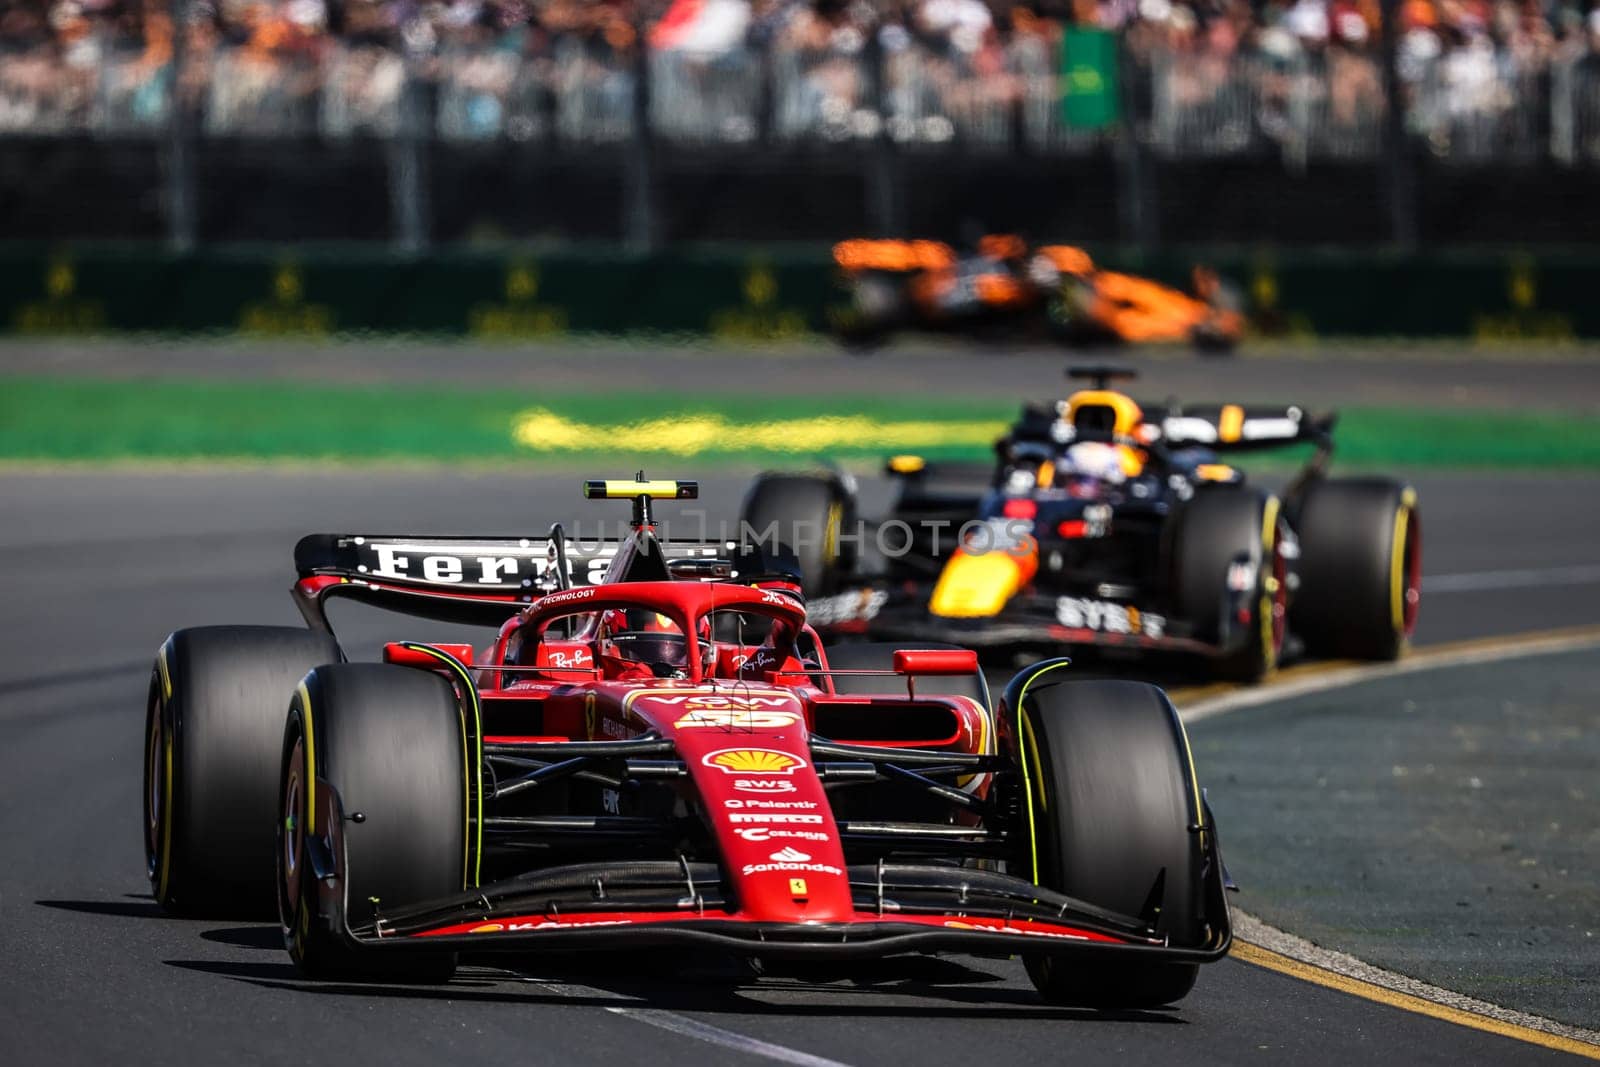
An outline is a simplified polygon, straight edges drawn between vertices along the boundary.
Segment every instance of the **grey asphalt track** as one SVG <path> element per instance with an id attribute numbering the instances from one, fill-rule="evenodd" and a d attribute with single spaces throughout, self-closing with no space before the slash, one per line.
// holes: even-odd
<path id="1" fill-rule="evenodd" d="M 468 1061 L 698 1063 L 838 1063 L 1107 1062 L 1344 1064 L 1378 1059 L 1408 1063 L 1533 1063 L 1563 1059 L 1555 1052 L 1371 1003 L 1232 960 L 1205 970 L 1196 991 L 1175 1010 L 1111 1016 L 1039 1006 L 1017 962 L 967 958 L 913 961 L 743 986 L 716 972 L 680 976 L 658 961 L 624 958 L 604 967 L 524 964 L 521 971 L 472 967 L 446 989 L 305 984 L 294 975 L 271 927 L 163 918 L 148 898 L 139 839 L 140 732 L 149 658 L 165 632 L 177 626 L 229 622 L 296 623 L 287 595 L 293 539 L 307 530 L 538 532 L 554 518 L 610 518 L 607 506 L 577 501 L 577 476 L 236 470 L 153 473 L 0 473 L 0 582 L 0 842 L 0 1063 L 431 1063 Z M 1417 478 L 1428 523 L 1428 570 L 1441 574 L 1593 563 L 1600 479 L 1497 476 L 1492 494 L 1475 477 L 1430 475 Z M 1593 582 L 1448 592 L 1425 601 L 1419 643 L 1597 621 Z M 440 627 L 354 613 L 337 617 L 358 657 L 382 637 L 445 638 Z M 715 515 L 733 510 L 744 481 L 731 473 L 706 480 L 704 506 Z"/>
<path id="2" fill-rule="evenodd" d="M 1108 362 L 1135 367 L 1143 378 L 1132 391 L 1146 397 L 1178 396 L 1191 403 L 1219 401 L 1408 407 L 1424 397 L 1429 405 L 1600 413 L 1600 350 L 1592 346 L 1513 350 L 1354 344 L 1338 347 L 1284 343 L 1245 350 L 1235 357 L 1197 358 L 1186 351 L 1157 349 L 1083 352 L 1051 347 L 1012 350 L 907 342 L 864 359 L 824 343 L 757 351 L 714 346 L 672 348 L 598 340 L 496 347 L 401 342 L 323 343 L 284 341 L 50 341 L 0 341 L 0 374 L 84 376 L 99 378 L 250 379 L 347 384 L 441 384 L 449 387 L 538 389 L 554 393 L 616 390 L 839 397 L 948 393 L 986 399 L 1036 396 L 1059 389 L 1066 364 Z"/>
<path id="3" fill-rule="evenodd" d="M 1249 891 L 1241 902 L 1258 918 L 1369 962 L 1488 1002 L 1591 1028 L 1600 1027 L 1600 809 L 1594 798 L 1599 755 L 1600 650 L 1587 649 L 1398 675 L 1251 708 L 1192 724 L 1188 731 L 1223 831 L 1229 872 Z"/>

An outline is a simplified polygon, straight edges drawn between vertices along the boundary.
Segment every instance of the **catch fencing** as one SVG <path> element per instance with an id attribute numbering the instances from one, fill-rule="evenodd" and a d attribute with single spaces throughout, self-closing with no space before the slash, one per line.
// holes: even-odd
<path id="1" fill-rule="evenodd" d="M 534 152 L 547 161 L 611 152 L 625 191 L 622 229 L 636 246 L 650 247 L 663 230 L 654 161 L 663 152 L 745 162 L 754 174 L 767 154 L 860 168 L 864 216 L 881 232 L 903 228 L 906 195 L 921 159 L 1063 160 L 1113 158 L 1125 217 L 1137 220 L 1164 163 L 1241 159 L 1293 173 L 1322 162 L 1378 165 L 1397 156 L 1455 166 L 1590 168 L 1600 165 L 1600 53 L 1577 52 L 1533 63 L 1479 41 L 1429 58 L 1402 57 L 1389 91 L 1380 52 L 1333 45 L 1320 49 L 1175 47 L 1122 43 L 1116 120 L 1097 127 L 1069 122 L 1059 45 L 1045 35 L 1019 34 L 1003 45 L 968 51 L 882 34 L 816 48 L 778 41 L 706 54 L 674 49 L 616 49 L 593 39 L 556 36 L 513 48 L 485 42 L 412 54 L 379 45 L 331 42 L 315 53 L 284 55 L 231 44 L 169 58 L 103 41 L 90 50 L 92 60 L 66 64 L 41 52 L 9 55 L 0 72 L 0 136 L 87 138 L 160 144 L 171 235 L 178 246 L 193 243 L 193 205 L 200 197 L 190 147 L 208 141 L 293 142 L 312 153 L 321 145 L 383 140 L 398 244 L 416 249 L 429 241 L 426 153 L 484 147 Z M 1402 112 L 1398 142 L 1388 133 L 1391 108 Z"/>

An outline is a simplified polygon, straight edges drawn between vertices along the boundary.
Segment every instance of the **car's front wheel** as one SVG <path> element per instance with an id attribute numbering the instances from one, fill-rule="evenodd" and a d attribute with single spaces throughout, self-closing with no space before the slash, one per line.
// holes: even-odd
<path id="1" fill-rule="evenodd" d="M 1176 946 L 1197 946 L 1208 939 L 1210 918 L 1204 908 L 1203 814 L 1183 726 L 1165 693 L 1151 684 L 1127 681 L 1066 679 L 1064 659 L 1039 664 L 1021 673 L 1008 685 L 1001 713 L 1007 724 L 1011 754 L 1024 780 L 1021 835 L 1027 843 L 1020 865 L 1036 884 L 1123 915 L 1145 919 Z M 1173 1003 L 1189 993 L 1198 974 L 1195 963 L 1114 959 L 1076 967 L 1072 955 L 1041 952 L 1025 957 L 1028 974 L 1043 997 L 1053 1003 L 1112 1008 L 1144 1008 Z"/>
<path id="2" fill-rule="evenodd" d="M 1266 493 L 1245 487 L 1226 486 L 1199 490 L 1178 514 L 1171 553 L 1175 562 L 1174 589 L 1179 616 L 1191 622 L 1196 638 L 1219 648 L 1213 671 L 1223 679 L 1254 683 L 1275 671 L 1285 641 L 1288 586 L 1279 501 Z"/>
<path id="3" fill-rule="evenodd" d="M 310 977 L 442 982 L 455 968 L 454 953 L 370 957 L 345 942 L 343 929 L 368 929 L 394 909 L 456 894 L 477 883 L 475 836 L 481 795 L 477 724 L 444 677 L 408 667 L 366 663 L 321 668 L 309 675 L 294 697 L 281 738 L 282 755 L 276 857 L 279 912 L 287 947 L 297 967 Z"/>

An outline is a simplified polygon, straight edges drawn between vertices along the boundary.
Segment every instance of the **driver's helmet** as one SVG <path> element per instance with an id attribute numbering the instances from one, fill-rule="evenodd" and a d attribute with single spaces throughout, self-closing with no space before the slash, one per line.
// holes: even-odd
<path id="1" fill-rule="evenodd" d="M 1143 465 L 1135 450 L 1125 445 L 1096 441 L 1074 443 L 1064 450 L 1056 462 L 1056 481 L 1075 496 L 1094 496 L 1101 487 L 1119 485 L 1141 472 Z"/>
<path id="2" fill-rule="evenodd" d="M 601 655 L 626 663 L 635 663 L 647 666 L 658 676 L 666 677 L 687 669 L 689 661 L 688 644 L 679 625 L 667 616 L 648 609 L 612 609 L 603 613 L 599 633 Z M 703 619 L 699 625 L 702 664 L 711 664 L 713 656 L 709 620 Z"/>

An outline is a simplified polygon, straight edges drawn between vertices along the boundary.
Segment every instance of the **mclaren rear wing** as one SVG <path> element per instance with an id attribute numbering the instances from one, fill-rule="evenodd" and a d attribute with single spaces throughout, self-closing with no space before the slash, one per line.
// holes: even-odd
<path id="1" fill-rule="evenodd" d="M 404 535 L 310 534 L 299 540 L 294 551 L 298 579 L 292 590 L 297 607 L 311 627 L 330 632 L 325 610 L 327 601 L 338 596 L 355 599 L 375 606 L 431 620 L 472 625 L 498 626 L 534 599 L 554 590 L 598 582 L 624 545 L 635 551 L 634 565 L 655 567 L 661 573 L 637 575 L 652 578 L 684 577 L 727 578 L 737 547 L 736 542 L 657 539 L 650 535 L 581 541 L 566 537 L 558 525 L 548 537 L 447 537 Z M 638 552 L 632 538 L 646 537 L 661 552 Z"/>

